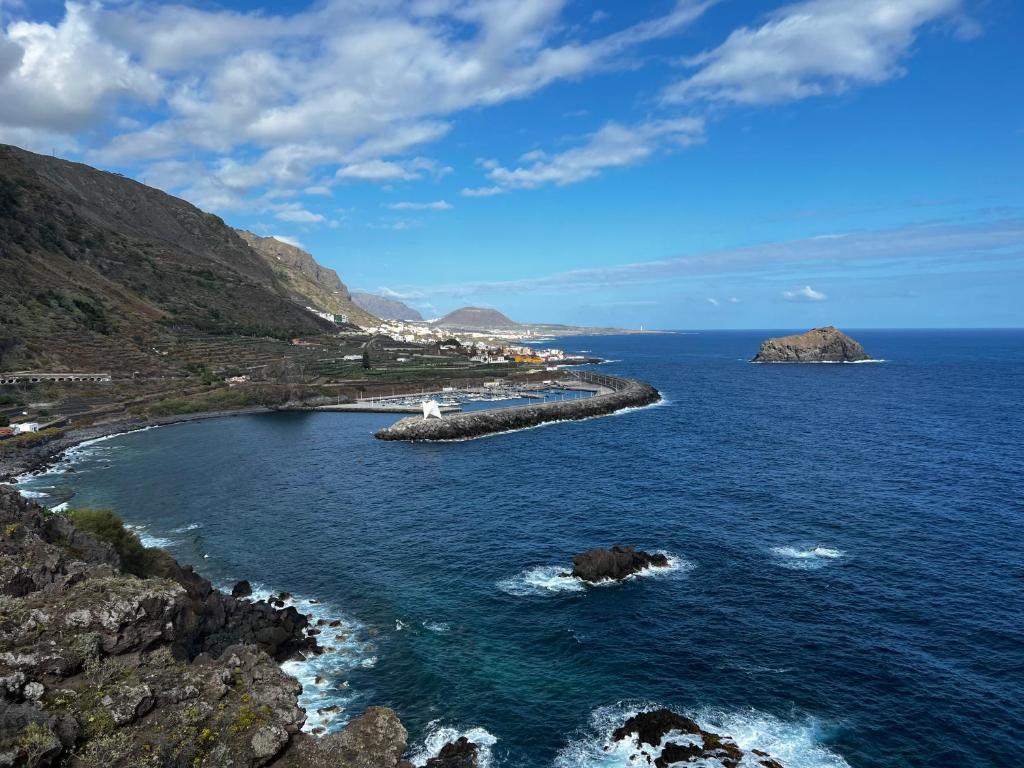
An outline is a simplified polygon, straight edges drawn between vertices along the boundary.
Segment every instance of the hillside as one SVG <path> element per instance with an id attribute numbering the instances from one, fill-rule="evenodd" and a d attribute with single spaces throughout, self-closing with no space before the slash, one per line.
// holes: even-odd
<path id="1" fill-rule="evenodd" d="M 27 368 L 156 372 L 173 364 L 153 349 L 186 334 L 270 336 L 280 338 L 331 331 L 335 326 L 311 313 L 293 298 L 295 291 L 223 221 L 178 198 L 129 179 L 84 165 L 0 145 L 0 370 Z"/>
<path id="2" fill-rule="evenodd" d="M 360 292 L 353 292 L 351 296 L 352 301 L 364 310 L 379 318 L 412 322 L 419 322 L 424 319 L 418 311 L 398 300 L 373 294 Z"/>
<path id="3" fill-rule="evenodd" d="M 296 300 L 323 311 L 345 315 L 351 323 L 359 325 L 376 325 L 379 317 L 354 302 L 347 288 L 334 270 L 321 266 L 310 253 L 300 248 L 271 237 L 263 237 L 244 230 L 236 230 L 239 236 L 263 258 Z"/>
<path id="4" fill-rule="evenodd" d="M 437 326 L 470 330 L 481 330 L 512 329 L 517 328 L 521 325 L 516 323 L 500 312 L 491 308 L 462 307 L 432 322 Z"/>

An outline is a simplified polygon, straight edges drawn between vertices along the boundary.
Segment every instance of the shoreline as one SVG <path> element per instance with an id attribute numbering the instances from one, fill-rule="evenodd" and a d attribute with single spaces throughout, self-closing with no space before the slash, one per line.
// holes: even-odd
<path id="1" fill-rule="evenodd" d="M 0 458 L 0 484 L 9 484 L 17 490 L 17 478 L 23 475 L 36 473 L 46 470 L 61 460 L 65 452 L 87 442 L 146 429 L 219 418 L 277 412 L 282 409 L 261 406 L 229 410 L 210 411 L 147 419 L 135 417 L 70 429 L 52 439 L 36 445 L 29 446 L 13 455 Z"/>

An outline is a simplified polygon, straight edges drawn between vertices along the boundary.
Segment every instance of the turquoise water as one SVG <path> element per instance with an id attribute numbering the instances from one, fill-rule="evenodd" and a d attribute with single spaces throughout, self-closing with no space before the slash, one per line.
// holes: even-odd
<path id="1" fill-rule="evenodd" d="M 748 364 L 764 332 L 566 339 L 559 344 L 614 359 L 600 371 L 636 375 L 663 389 L 667 404 L 615 416 L 454 444 L 381 444 L 371 434 L 395 417 L 367 414 L 291 414 L 239 417 L 139 432 L 77 448 L 61 467 L 24 485 L 51 503 L 114 507 L 151 543 L 160 544 L 224 586 L 249 577 L 265 591 L 289 590 L 301 609 L 347 621 L 343 637 L 325 637 L 338 651 L 294 670 L 305 682 L 312 723 L 336 727 L 367 704 L 393 705 L 409 728 L 418 760 L 456 732 L 486 743 L 493 766 L 626 766 L 629 756 L 604 749 L 611 730 L 643 703 L 673 706 L 750 745 L 771 750 L 788 766 L 1001 766 L 1024 763 L 1024 471 L 1024 332 L 861 332 L 854 334 L 883 364 L 758 366 Z M 619 542 L 671 554 L 672 571 L 591 589 L 557 575 L 578 551 Z M 314 712 L 329 703 L 345 707 L 333 721 Z"/>

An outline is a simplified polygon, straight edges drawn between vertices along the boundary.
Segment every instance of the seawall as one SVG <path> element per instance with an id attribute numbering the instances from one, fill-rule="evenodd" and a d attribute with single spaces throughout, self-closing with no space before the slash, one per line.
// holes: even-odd
<path id="1" fill-rule="evenodd" d="M 581 381 L 598 384 L 609 391 L 582 399 L 470 412 L 426 420 L 418 416 L 403 419 L 377 432 L 375 436 L 382 440 L 425 441 L 464 440 L 536 426 L 549 422 L 586 419 L 610 414 L 626 408 L 650 405 L 659 401 L 661 396 L 657 389 L 641 381 L 579 372 L 577 376 Z"/>

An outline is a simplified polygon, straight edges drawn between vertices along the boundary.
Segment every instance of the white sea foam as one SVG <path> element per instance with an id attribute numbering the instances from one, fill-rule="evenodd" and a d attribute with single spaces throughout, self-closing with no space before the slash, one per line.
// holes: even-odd
<path id="1" fill-rule="evenodd" d="M 525 570 L 514 576 L 497 582 L 498 590 L 513 596 L 547 596 L 562 593 L 584 592 L 588 584 L 582 580 L 565 574 L 570 570 L 564 566 L 537 566 Z M 666 552 L 659 552 L 668 558 L 668 566 L 646 568 L 621 580 L 606 580 L 589 586 L 600 587 L 612 587 L 623 581 L 644 577 L 664 577 L 681 574 L 691 570 L 696 566 L 690 561 Z"/>
<path id="2" fill-rule="evenodd" d="M 136 535 L 144 547 L 151 548 L 165 548 L 174 545 L 176 542 L 168 538 L 152 535 L 145 532 L 147 526 L 141 525 L 126 524 L 125 527 Z"/>
<path id="3" fill-rule="evenodd" d="M 27 489 L 17 489 L 22 497 L 28 499 L 32 499 L 45 498 L 48 494 L 39 491 L 35 491 Z"/>
<path id="4" fill-rule="evenodd" d="M 201 523 L 195 522 L 173 529 L 172 529 L 171 533 L 183 533 L 199 529 L 203 527 Z"/>
<path id="5" fill-rule="evenodd" d="M 443 633 L 450 631 L 450 625 L 445 622 L 425 621 L 421 624 L 424 628 L 432 632 Z"/>
<path id="6" fill-rule="evenodd" d="M 421 768 L 429 759 L 438 755 L 443 747 L 448 743 L 454 742 L 463 736 L 478 746 L 478 764 L 480 768 L 491 768 L 493 764 L 492 748 L 497 741 L 496 737 L 481 727 L 473 727 L 465 730 L 455 726 L 445 725 L 438 721 L 433 721 L 427 725 L 427 731 L 421 744 L 410 760 L 416 768 Z"/>
<path id="7" fill-rule="evenodd" d="M 63 502 L 56 505 L 49 510 L 52 512 L 66 512 L 69 508 L 68 502 Z"/>
<path id="8" fill-rule="evenodd" d="M 585 585 L 583 581 L 574 577 L 561 575 L 566 572 L 566 568 L 562 566 L 537 566 L 528 569 L 512 577 L 502 580 L 497 583 L 499 590 L 513 596 L 527 596 L 550 595 L 561 593 L 584 591 Z"/>
<path id="9" fill-rule="evenodd" d="M 309 617 L 311 624 L 322 631 L 316 639 L 325 652 L 310 658 L 286 661 L 281 666 L 284 671 L 297 679 L 303 685 L 298 704 L 307 711 L 307 718 L 302 730 L 312 732 L 321 729 L 333 731 L 343 727 L 349 720 L 348 710 L 358 694 L 351 690 L 346 677 L 353 669 L 374 667 L 378 661 L 365 626 L 345 615 L 335 606 L 299 596 L 293 595 L 282 602 Z M 261 584 L 253 584 L 252 600 L 267 600 L 279 598 L 280 590 L 272 590 Z M 217 585 L 224 591 L 229 592 L 233 583 L 223 582 Z M 340 621 L 341 625 L 337 627 L 328 626 L 332 621 Z"/>
<path id="10" fill-rule="evenodd" d="M 830 563 L 845 557 L 845 553 L 837 548 L 818 546 L 801 548 L 790 546 L 783 546 L 773 547 L 770 551 L 777 559 L 780 565 L 787 568 L 799 570 L 814 570 L 824 567 Z"/>
<path id="11" fill-rule="evenodd" d="M 765 751 L 789 768 L 848 768 L 848 763 L 821 743 L 821 725 L 815 721 L 787 722 L 768 714 L 752 710 L 736 712 L 705 709 L 694 712 L 680 712 L 691 717 L 705 730 L 729 737 L 747 753 L 739 766 L 743 768 L 757 768 L 761 758 L 749 752 L 754 749 Z M 633 740 L 612 741 L 612 733 L 632 715 L 658 707 L 653 703 L 631 704 L 620 703 L 612 706 L 600 708 L 591 714 L 589 726 L 560 751 L 554 761 L 554 768 L 631 768 L 648 763 Z M 657 757 L 665 741 L 688 742 L 688 737 L 670 735 L 657 747 L 644 746 L 652 759 Z M 721 762 L 713 760 L 699 763 L 703 768 L 720 768 Z"/>

